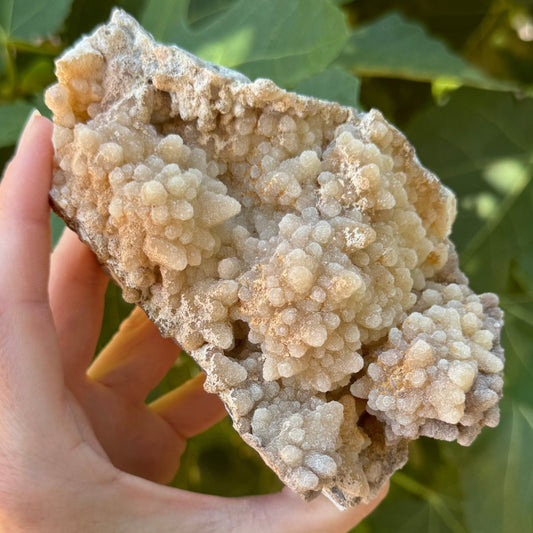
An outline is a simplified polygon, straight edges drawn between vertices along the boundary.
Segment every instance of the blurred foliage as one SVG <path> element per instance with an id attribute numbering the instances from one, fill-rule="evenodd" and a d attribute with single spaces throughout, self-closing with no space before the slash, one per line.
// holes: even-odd
<path id="1" fill-rule="evenodd" d="M 372 22 L 358 26 L 354 29 L 340 58 L 340 63 L 361 77 L 375 77 L 396 78 L 447 84 L 453 86 L 467 85 L 489 89 L 504 90 L 515 88 L 514 84 L 492 78 L 468 63 L 458 55 L 452 52 L 444 42 L 429 35 L 420 24 L 408 20 L 398 12 L 390 12 L 385 14 Z"/>
<path id="2" fill-rule="evenodd" d="M 268 77 L 283 87 L 292 87 L 298 82 L 320 72 L 328 66 L 340 52 L 348 36 L 348 27 L 343 13 L 329 2 L 321 0 L 275 0 L 241 0 L 234 2 L 216 17 L 193 29 L 188 22 L 187 14 L 190 0 L 153 0 L 147 2 L 140 21 L 159 41 L 175 43 L 203 58 L 213 62 L 237 69 L 251 78 Z"/>
<path id="3" fill-rule="evenodd" d="M 251 77 L 269 77 L 285 88 L 366 109 L 376 106 L 413 141 L 421 161 L 458 194 L 459 214 L 452 234 L 475 291 L 498 291 L 507 316 L 503 337 L 507 357 L 505 394 L 500 427 L 485 431 L 470 448 L 423 439 L 412 444 L 410 464 L 393 477 L 390 494 L 378 510 L 354 530 L 358 533 L 399 532 L 509 533 L 533 531 L 533 386 L 533 97 L 533 0 L 358 0 L 14 0 L 0 0 L 0 169 L 10 156 L 23 123 L 34 105 L 44 112 L 42 90 L 53 81 L 53 59 L 93 26 L 106 20 L 113 6 L 122 7 L 138 18 L 160 40 L 181 45 L 204 58 L 238 69 Z M 279 490 L 279 480 L 235 433 L 227 419 L 190 441 L 173 485 L 193 490 L 231 496 Z M 109 285 L 100 347 L 107 342 L 131 308 L 121 300 L 118 287 Z M 189 356 L 183 353 L 165 379 L 149 396 L 149 401 L 181 384 L 199 371 Z M 62 231 L 62 223 L 53 215 L 54 243 Z"/>

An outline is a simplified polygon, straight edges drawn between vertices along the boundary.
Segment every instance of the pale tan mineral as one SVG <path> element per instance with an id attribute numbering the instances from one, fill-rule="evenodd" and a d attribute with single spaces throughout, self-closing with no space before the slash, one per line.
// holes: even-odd
<path id="1" fill-rule="evenodd" d="M 48 90 L 45 100 L 54 114 L 54 139 L 57 167 L 50 196 L 55 210 L 75 229 L 122 288 L 126 299 L 141 306 L 162 331 L 188 350 L 207 374 L 206 390 L 219 393 L 243 439 L 256 449 L 287 485 L 308 499 L 322 491 L 343 508 L 371 498 L 392 473 L 406 462 L 408 441 L 422 435 L 469 444 L 484 425 L 497 425 L 502 385 L 503 354 L 499 338 L 503 318 L 494 294 L 475 295 L 468 287 L 448 237 L 455 214 L 455 196 L 420 164 L 407 140 L 374 109 L 368 113 L 284 91 L 265 78 L 251 82 L 240 74 L 205 62 L 176 47 L 158 45 L 127 13 L 115 11 L 110 22 L 81 41 L 57 61 L 58 83 Z"/>

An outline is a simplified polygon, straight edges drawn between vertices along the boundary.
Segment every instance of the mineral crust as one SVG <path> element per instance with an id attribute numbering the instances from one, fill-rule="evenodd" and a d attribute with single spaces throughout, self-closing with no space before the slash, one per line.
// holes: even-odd
<path id="1" fill-rule="evenodd" d="M 421 165 L 406 138 L 373 109 L 368 113 L 284 91 L 265 78 L 250 81 L 240 74 L 205 62 L 176 47 L 158 45 L 127 13 L 115 11 L 110 22 L 81 41 L 57 61 L 58 83 L 48 90 L 45 100 L 54 114 L 54 140 L 57 166 L 50 195 L 53 207 L 79 234 L 122 288 L 125 299 L 141 306 L 162 331 L 191 353 L 207 375 L 206 389 L 220 394 L 241 437 L 256 449 L 287 485 L 307 499 L 323 491 L 341 508 L 371 499 L 392 473 L 406 462 L 408 441 L 422 435 L 469 444 L 484 426 L 498 424 L 498 401 L 502 394 L 503 351 L 500 346 L 501 313 L 495 294 L 474 295 L 458 267 L 456 251 L 448 238 L 455 215 L 455 196 Z"/>

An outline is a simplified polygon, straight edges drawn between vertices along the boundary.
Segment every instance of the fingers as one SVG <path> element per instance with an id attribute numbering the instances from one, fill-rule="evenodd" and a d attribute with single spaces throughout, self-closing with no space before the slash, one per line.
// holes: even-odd
<path id="1" fill-rule="evenodd" d="M 155 325 L 149 320 L 141 309 L 136 307 L 131 314 L 122 324 L 119 330 L 89 368 L 88 376 L 113 389 L 118 393 L 132 400 L 143 400 L 148 394 L 161 380 L 178 357 L 181 350 L 171 339 L 164 339 Z"/>
<path id="2" fill-rule="evenodd" d="M 52 255 L 49 288 L 50 302 L 59 339 L 64 368 L 66 377 L 83 376 L 93 357 L 99 335 L 104 308 L 104 300 L 108 279 L 98 263 L 96 257 L 86 245 L 82 243 L 73 231 L 66 229 Z"/>
<path id="3" fill-rule="evenodd" d="M 50 235 L 48 193 L 50 186 L 52 171 L 51 123 L 42 117 L 34 116 L 23 133 L 15 156 L 6 169 L 0 190 L 0 253 L 4 259 L 0 264 L 0 294 L 3 302 L 47 302 L 47 287 L 49 267 Z"/>
<path id="4" fill-rule="evenodd" d="M 77 387 L 76 398 L 82 406 L 97 439 L 111 461 L 119 470 L 161 483 L 170 483 L 176 472 L 186 443 L 167 423 L 154 413 L 150 412 L 141 402 L 133 403 L 116 394 L 115 391 L 97 382 L 91 382 L 87 380 L 84 386 Z"/>
<path id="5" fill-rule="evenodd" d="M 189 438 L 204 431 L 225 417 L 227 412 L 222 402 L 217 395 L 208 393 L 204 390 L 203 386 L 205 379 L 205 375 L 201 373 L 178 388 L 168 393 L 152 403 L 150 407 L 171 425 L 177 433 L 184 437 Z"/>
<path id="6" fill-rule="evenodd" d="M 120 481 L 120 489 L 132 506 L 130 512 L 139 528 L 146 527 L 147 530 L 191 532 L 200 531 L 230 531 L 234 533 L 248 533 L 252 531 L 258 533 L 346 533 L 358 524 L 376 508 L 386 495 L 389 485 L 384 486 L 372 502 L 341 511 L 322 495 L 307 504 L 287 489 L 277 494 L 239 498 L 224 498 L 193 493 L 172 488 L 157 486 L 130 476 L 123 476 Z"/>
<path id="7" fill-rule="evenodd" d="M 253 516 L 260 522 L 261 520 L 270 533 L 299 533 L 304 531 L 308 533 L 345 533 L 352 529 L 374 510 L 385 497 L 389 487 L 388 482 L 380 491 L 375 499 L 367 504 L 361 504 L 353 508 L 342 511 L 338 510 L 325 496 L 321 496 L 308 503 L 303 502 L 298 496 L 286 488 L 281 492 L 276 494 L 249 498 L 250 511 L 248 516 Z"/>
<path id="8" fill-rule="evenodd" d="M 23 403 L 29 397 L 39 397 L 42 404 L 52 393 L 56 399 L 62 394 L 62 376 L 53 321 L 49 306 L 47 289 L 49 268 L 50 238 L 48 195 L 51 180 L 53 151 L 51 143 L 52 123 L 39 116 L 34 116 L 25 129 L 14 158 L 8 166 L 0 187 L 0 354 L 1 358 L 0 375 L 2 393 L 11 388 L 16 392 L 17 404 L 39 412 L 38 406 Z"/>

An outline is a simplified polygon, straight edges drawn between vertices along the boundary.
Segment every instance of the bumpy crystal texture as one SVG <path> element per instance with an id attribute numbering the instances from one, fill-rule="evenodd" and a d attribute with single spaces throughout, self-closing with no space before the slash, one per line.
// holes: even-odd
<path id="1" fill-rule="evenodd" d="M 54 208 L 95 252 L 103 266 L 123 288 L 124 298 L 141 306 L 164 333 L 190 352 L 207 374 L 206 388 L 221 395 L 241 436 L 256 449 L 286 484 L 308 499 L 322 491 L 343 508 L 371 498 L 391 474 L 406 462 L 408 441 L 422 435 L 469 444 L 484 425 L 496 425 L 502 388 L 503 352 L 498 341 L 503 318 L 494 294 L 474 295 L 458 267 L 456 253 L 448 237 L 455 214 L 455 196 L 420 164 L 407 140 L 374 109 L 368 113 L 284 91 L 265 78 L 252 82 L 235 72 L 202 61 L 179 48 L 159 45 L 127 14 L 115 10 L 110 22 L 79 42 L 57 62 L 58 83 L 48 90 L 45 100 L 54 114 L 54 139 L 57 167 L 50 195 Z"/>

